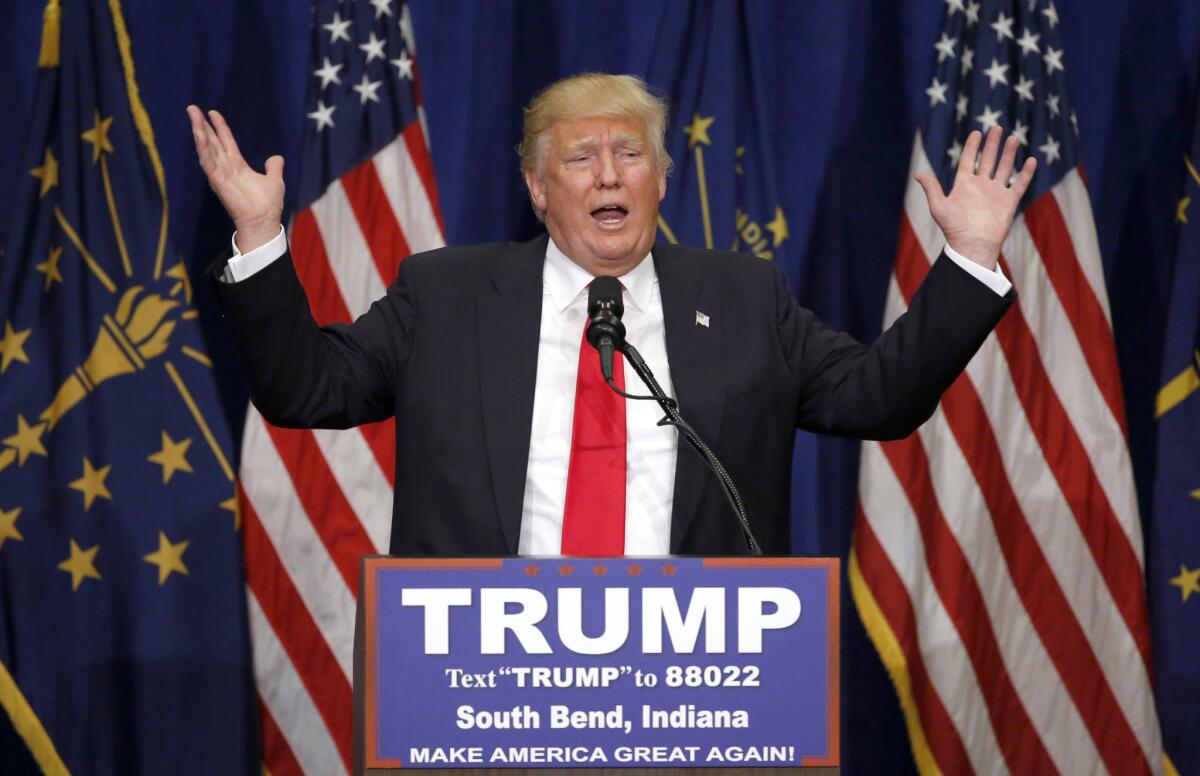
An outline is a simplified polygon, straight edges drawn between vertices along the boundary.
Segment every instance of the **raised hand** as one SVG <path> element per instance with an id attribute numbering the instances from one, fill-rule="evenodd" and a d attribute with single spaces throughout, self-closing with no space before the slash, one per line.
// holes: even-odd
<path id="1" fill-rule="evenodd" d="M 242 156 L 232 133 L 221 114 L 215 110 L 208 111 L 209 122 L 197 106 L 191 104 L 187 109 L 200 164 L 212 189 L 235 224 L 237 248 L 244 253 L 265 244 L 278 235 L 280 229 L 285 187 L 283 177 L 284 159 L 278 155 L 268 158 L 265 163 L 265 174 L 258 173 L 249 166 Z"/>
<path id="2" fill-rule="evenodd" d="M 950 194 L 944 195 L 939 181 L 932 175 L 923 173 L 914 176 L 925 192 L 933 218 L 943 232 L 950 247 L 957 252 L 989 269 L 994 269 L 998 260 L 1002 244 L 1012 224 L 1018 204 L 1028 188 L 1036 169 L 1036 160 L 1031 156 L 1024 163 L 1017 178 L 1010 184 L 1018 146 L 1018 139 L 1010 133 L 997 166 L 997 158 L 1002 132 L 999 127 L 993 127 L 988 135 L 976 170 L 975 162 L 982 136 L 979 131 L 971 132 L 964 144 Z"/>

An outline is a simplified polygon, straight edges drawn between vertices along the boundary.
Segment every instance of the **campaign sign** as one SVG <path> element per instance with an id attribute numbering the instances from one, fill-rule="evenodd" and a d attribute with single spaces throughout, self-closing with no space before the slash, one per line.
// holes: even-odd
<path id="1" fill-rule="evenodd" d="M 838 764 L 838 564 L 837 559 L 611 559 L 414 560 L 375 558 L 364 561 L 364 753 L 366 768 L 482 768 L 830 766 Z"/>

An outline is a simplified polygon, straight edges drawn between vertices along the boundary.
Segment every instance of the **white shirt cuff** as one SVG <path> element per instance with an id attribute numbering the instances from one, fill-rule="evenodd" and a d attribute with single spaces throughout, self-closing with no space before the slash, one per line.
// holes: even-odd
<path id="1" fill-rule="evenodd" d="M 960 267 L 984 284 L 998 295 L 1004 296 L 1012 289 L 1012 284 L 1003 274 L 998 263 L 994 270 L 988 270 L 981 265 L 965 257 L 954 250 L 947 244 L 944 250 L 945 254 Z"/>
<path id="2" fill-rule="evenodd" d="M 284 229 L 282 225 L 277 236 L 265 244 L 243 255 L 239 250 L 236 241 L 236 231 L 231 238 L 233 255 L 227 262 L 222 278 L 224 282 L 230 283 L 239 282 L 252 276 L 286 253 L 288 247 Z"/>

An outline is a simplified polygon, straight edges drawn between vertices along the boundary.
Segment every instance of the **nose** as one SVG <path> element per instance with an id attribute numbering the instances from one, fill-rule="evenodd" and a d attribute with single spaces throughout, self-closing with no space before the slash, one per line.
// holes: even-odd
<path id="1" fill-rule="evenodd" d="M 619 186 L 621 182 L 620 172 L 614 155 L 611 150 L 606 149 L 596 156 L 595 183 L 597 188 L 613 188 Z"/>

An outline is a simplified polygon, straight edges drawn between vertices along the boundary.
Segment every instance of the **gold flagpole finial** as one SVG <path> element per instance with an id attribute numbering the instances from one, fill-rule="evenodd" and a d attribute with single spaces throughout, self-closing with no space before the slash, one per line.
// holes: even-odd
<path id="1" fill-rule="evenodd" d="M 59 65 L 60 55 L 61 8 L 59 0 L 47 0 L 43 18 L 42 40 L 38 64 L 39 68 L 53 68 Z"/>

